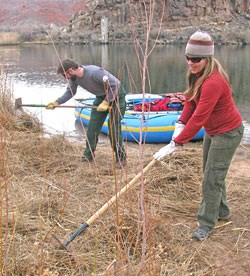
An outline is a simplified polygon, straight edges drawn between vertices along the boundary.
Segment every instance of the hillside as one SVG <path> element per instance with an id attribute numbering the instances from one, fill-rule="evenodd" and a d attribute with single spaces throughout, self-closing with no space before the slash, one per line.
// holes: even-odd
<path id="1" fill-rule="evenodd" d="M 108 21 L 108 43 L 129 43 L 133 41 L 134 35 L 141 41 L 145 40 L 147 29 L 147 22 L 146 15 L 151 17 L 151 24 L 150 39 L 153 40 L 157 38 L 157 43 L 173 43 L 186 41 L 188 37 L 195 29 L 200 28 L 204 30 L 209 30 L 217 43 L 250 44 L 250 6 L 249 1 L 242 0 L 188 1 L 142 1 L 146 4 L 141 6 L 141 1 L 115 0 L 74 0 L 70 1 L 66 0 L 10 0 L 7 2 L 0 1 L 0 31 L 16 31 L 22 34 L 21 42 L 28 41 L 38 41 L 47 40 L 47 35 L 36 37 L 36 34 L 44 33 L 44 26 L 52 30 L 53 36 L 53 40 L 59 43 L 80 43 L 78 44 L 98 43 L 102 41 L 101 34 L 101 20 L 105 17 Z M 39 32 L 32 32 L 35 30 Z"/>
<path id="2" fill-rule="evenodd" d="M 31 31 L 39 27 L 48 25 L 53 24 L 57 26 L 63 26 L 67 24 L 72 14 L 78 13 L 80 11 L 85 11 L 86 7 L 84 0 L 76 0 L 72 1 L 64 0 L 12 0 L 6 1 L 0 0 L 0 25 L 1 30 L 6 30 Z"/>
<path id="3" fill-rule="evenodd" d="M 199 28 L 210 31 L 217 43 L 225 43 L 246 44 L 250 43 L 249 35 L 250 25 L 250 8 L 249 1 L 242 0 L 228 1 L 221 0 L 209 1 L 155 1 L 101 0 L 86 0 L 87 12 L 73 15 L 66 29 L 67 33 L 64 37 L 64 41 L 76 43 L 85 43 L 100 42 L 101 38 L 101 19 L 105 17 L 108 21 L 108 32 L 109 42 L 132 42 L 135 35 L 139 41 L 145 40 L 149 21 L 151 25 L 150 38 L 153 40 L 157 38 L 158 43 L 169 43 L 186 41 L 188 37 L 195 29 Z"/>

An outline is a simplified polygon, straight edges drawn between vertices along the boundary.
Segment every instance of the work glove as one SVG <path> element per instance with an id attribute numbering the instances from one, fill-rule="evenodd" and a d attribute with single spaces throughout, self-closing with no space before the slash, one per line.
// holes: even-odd
<path id="1" fill-rule="evenodd" d="M 154 159 L 158 160 L 158 161 L 160 160 L 167 155 L 169 155 L 173 153 L 177 148 L 178 147 L 174 141 L 172 140 L 169 144 L 163 147 L 157 152 L 153 155 Z"/>
<path id="2" fill-rule="evenodd" d="M 103 101 L 102 102 L 102 103 L 98 105 L 97 110 L 99 112 L 103 112 L 107 111 L 109 107 L 109 103 L 105 100 Z"/>
<path id="3" fill-rule="evenodd" d="M 178 121 L 175 125 L 175 129 L 173 135 L 172 136 L 172 140 L 173 140 L 181 133 L 185 126 L 183 123 L 179 122 Z"/>
<path id="4" fill-rule="evenodd" d="M 49 109 L 54 109 L 60 104 L 56 101 L 50 103 L 44 108 Z"/>

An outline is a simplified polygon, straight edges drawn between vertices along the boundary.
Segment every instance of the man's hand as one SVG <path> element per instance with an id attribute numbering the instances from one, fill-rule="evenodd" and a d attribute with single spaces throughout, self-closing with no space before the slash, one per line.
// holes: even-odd
<path id="1" fill-rule="evenodd" d="M 109 103 L 105 100 L 100 104 L 98 105 L 97 110 L 99 112 L 103 112 L 107 111 L 109 107 Z"/>
<path id="2" fill-rule="evenodd" d="M 177 147 L 174 141 L 171 141 L 169 144 L 163 147 L 157 152 L 153 155 L 154 159 L 158 160 L 158 161 L 160 160 L 167 155 L 169 155 L 173 153 L 177 148 Z"/>
<path id="3" fill-rule="evenodd" d="M 183 123 L 179 122 L 178 121 L 175 125 L 175 129 L 173 134 L 172 136 L 172 140 L 173 140 L 182 132 L 185 127 L 185 125 Z"/>
<path id="4" fill-rule="evenodd" d="M 56 101 L 50 103 L 44 108 L 49 109 L 54 109 L 60 104 Z"/>

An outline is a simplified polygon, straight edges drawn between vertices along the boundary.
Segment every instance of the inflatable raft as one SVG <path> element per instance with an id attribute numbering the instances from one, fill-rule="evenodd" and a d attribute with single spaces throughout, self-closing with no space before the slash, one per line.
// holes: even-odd
<path id="1" fill-rule="evenodd" d="M 122 126 L 122 136 L 125 141 L 148 143 L 166 143 L 170 142 L 175 128 L 175 124 L 178 120 L 184 105 L 184 101 L 180 94 L 175 94 L 158 95 L 150 94 L 146 94 L 143 101 L 142 94 L 126 95 L 127 110 L 123 119 L 121 122 Z M 91 106 L 93 103 L 94 99 L 89 99 L 78 102 L 79 104 L 85 106 L 85 108 L 77 107 L 75 110 L 75 114 L 76 120 L 80 122 L 85 126 L 87 126 L 90 119 L 91 111 Z M 201 129 L 193 138 L 192 140 L 202 140 L 205 133 L 204 129 Z M 104 123 L 101 132 L 108 135 L 109 134 L 107 118 Z M 86 104 L 90 106 L 90 108 L 86 108 Z M 141 112 L 143 108 L 145 112 Z"/>

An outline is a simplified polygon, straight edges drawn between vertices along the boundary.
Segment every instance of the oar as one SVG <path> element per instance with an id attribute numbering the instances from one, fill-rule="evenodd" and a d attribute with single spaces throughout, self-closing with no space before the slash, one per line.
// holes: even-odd
<path id="1" fill-rule="evenodd" d="M 15 100 L 15 109 L 20 109 L 22 107 L 47 107 L 47 105 L 43 104 L 22 104 L 22 100 L 23 99 L 19 98 Z M 54 108 L 97 108 L 97 106 L 89 105 L 83 105 L 85 106 L 79 105 L 78 106 L 72 105 L 59 105 Z"/>
<path id="2" fill-rule="evenodd" d="M 149 168 L 153 166 L 157 160 L 153 159 L 146 167 L 144 167 L 143 171 L 138 174 L 126 185 L 119 191 L 108 201 L 95 213 L 85 222 L 69 237 L 69 239 L 62 242 L 55 236 L 56 240 L 60 243 L 63 248 L 67 250 L 67 246 L 78 236 L 84 231 L 91 225 L 104 213 L 113 205 L 116 200 L 130 189 L 133 185 L 137 183 L 141 176 L 149 170 Z"/>

